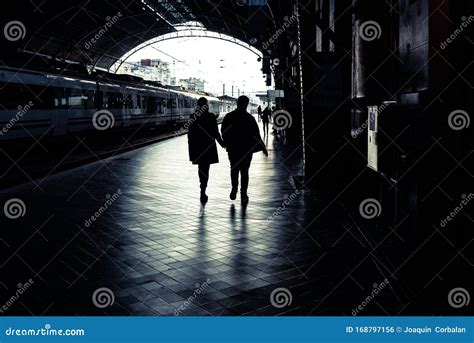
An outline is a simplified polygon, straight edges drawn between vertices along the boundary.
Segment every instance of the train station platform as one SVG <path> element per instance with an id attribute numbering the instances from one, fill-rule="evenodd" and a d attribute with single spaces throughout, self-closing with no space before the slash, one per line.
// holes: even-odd
<path id="1" fill-rule="evenodd" d="M 292 177 L 302 171 L 302 146 L 290 144 L 283 138 L 270 135 L 266 140 L 270 155 L 256 154 L 250 171 L 249 204 L 245 207 L 229 199 L 230 185 L 229 164 L 225 150 L 219 149 L 220 163 L 211 166 L 208 205 L 200 206 L 197 167 L 188 162 L 187 136 L 178 137 L 44 178 L 40 182 L 23 184 L 0 192 L 2 204 L 13 199 L 19 202 L 18 211 L 2 217 L 2 293 L 14 295 L 18 287 L 29 286 L 8 308 L 8 315 L 291 315 L 334 315 L 375 314 L 400 314 L 404 307 L 396 290 L 396 279 L 384 273 L 382 260 L 367 243 L 336 198 L 298 188 Z M 371 302 L 365 299 L 376 290 L 378 295 Z"/>

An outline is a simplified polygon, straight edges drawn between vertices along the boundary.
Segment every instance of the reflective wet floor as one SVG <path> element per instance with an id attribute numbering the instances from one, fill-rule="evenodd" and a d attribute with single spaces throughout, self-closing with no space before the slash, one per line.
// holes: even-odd
<path id="1" fill-rule="evenodd" d="M 8 305 L 2 313 L 8 315 L 237 315 L 316 315 L 329 314 L 350 315 L 374 289 L 380 289 L 376 298 L 365 304 L 360 314 L 397 314 L 402 306 L 393 287 L 389 285 L 373 257 L 367 258 L 372 250 L 354 228 L 343 208 L 335 199 L 302 189 L 298 190 L 292 176 L 302 173 L 302 147 L 287 142 L 284 138 L 271 136 L 266 138 L 270 153 L 268 158 L 261 154 L 255 154 L 250 173 L 249 202 L 247 207 L 229 199 L 230 185 L 229 163 L 224 149 L 219 151 L 220 163 L 211 166 L 208 205 L 200 206 L 197 167 L 188 162 L 186 137 L 182 136 L 52 176 L 34 184 L 26 184 L 0 192 L 2 204 L 11 199 L 19 199 L 24 205 L 24 215 L 12 220 L 2 215 L 1 265 L 2 275 L 1 293 Z"/>

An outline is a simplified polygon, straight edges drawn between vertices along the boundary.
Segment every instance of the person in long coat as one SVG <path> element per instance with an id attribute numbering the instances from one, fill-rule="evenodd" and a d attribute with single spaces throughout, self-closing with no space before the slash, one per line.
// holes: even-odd
<path id="1" fill-rule="evenodd" d="M 209 112 L 208 100 L 203 97 L 198 100 L 198 107 L 191 120 L 192 121 L 188 131 L 188 138 L 189 156 L 190 160 L 194 165 L 198 165 L 198 169 L 201 192 L 200 200 L 204 204 L 208 201 L 208 197 L 206 191 L 209 179 L 209 172 L 211 164 L 219 163 L 216 141 L 224 148 L 224 143 L 219 132 L 216 115 Z"/>
<path id="2" fill-rule="evenodd" d="M 253 116 L 246 111 L 249 104 L 249 98 L 245 96 L 238 97 L 237 110 L 227 114 L 222 124 L 221 130 L 227 150 L 231 166 L 231 179 L 232 189 L 230 195 L 230 200 L 235 200 L 237 195 L 240 173 L 241 179 L 241 203 L 246 206 L 249 202 L 249 198 L 247 192 L 249 184 L 249 169 L 251 165 L 253 154 L 261 151 L 268 157 L 268 152 L 264 143 L 261 138 L 258 125 Z"/>

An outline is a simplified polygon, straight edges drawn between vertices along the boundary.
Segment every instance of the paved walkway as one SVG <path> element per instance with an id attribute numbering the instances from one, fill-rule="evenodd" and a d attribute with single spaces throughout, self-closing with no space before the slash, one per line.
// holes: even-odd
<path id="1" fill-rule="evenodd" d="M 5 302 L 21 288 L 22 292 L 3 314 L 66 315 L 291 315 L 350 314 L 384 278 L 370 259 L 360 264 L 370 250 L 357 235 L 341 207 L 310 192 L 297 192 L 291 177 L 302 170 L 301 150 L 271 136 L 268 142 L 270 157 L 256 154 L 252 165 L 249 192 L 250 202 L 247 208 L 229 200 L 230 183 L 229 166 L 225 151 L 219 150 L 221 164 L 211 166 L 209 202 L 204 208 L 200 206 L 197 169 L 187 161 L 187 139 L 183 136 L 49 177 L 38 185 L 25 184 L 0 193 L 1 204 L 12 198 L 20 199 L 25 205 L 24 217 L 9 219 L 2 215 L 1 290 Z M 394 291 L 388 287 L 371 303 L 366 305 L 365 314 L 384 314 L 389 312 L 384 304 L 390 304 L 393 314 Z"/>

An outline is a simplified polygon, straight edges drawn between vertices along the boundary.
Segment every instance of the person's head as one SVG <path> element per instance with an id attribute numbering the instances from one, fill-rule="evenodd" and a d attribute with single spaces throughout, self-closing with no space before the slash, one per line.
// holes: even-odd
<path id="1" fill-rule="evenodd" d="M 246 96 L 240 96 L 237 101 L 237 105 L 238 109 L 246 110 L 248 106 L 250 101 L 248 97 Z"/>
<path id="2" fill-rule="evenodd" d="M 208 101 L 205 97 L 200 97 L 202 98 L 199 98 L 197 103 L 198 109 L 198 110 L 206 112 L 209 110 Z"/>

